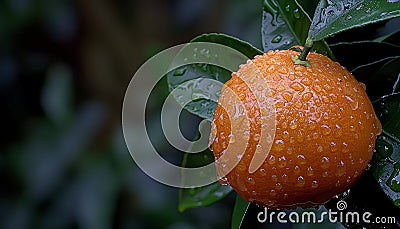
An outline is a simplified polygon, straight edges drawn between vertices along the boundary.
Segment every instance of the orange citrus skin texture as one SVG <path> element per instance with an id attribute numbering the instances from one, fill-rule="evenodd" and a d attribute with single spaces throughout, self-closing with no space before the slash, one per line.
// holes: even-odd
<path id="1" fill-rule="evenodd" d="M 359 82 L 341 65 L 320 54 L 310 52 L 307 57 L 311 67 L 293 64 L 292 58 L 299 55 L 299 52 L 288 50 L 276 50 L 255 57 L 252 61 L 262 73 L 270 90 L 276 113 L 276 131 L 272 147 L 265 161 L 254 173 L 249 173 L 248 169 L 258 143 L 259 130 L 261 124 L 257 101 L 246 83 L 234 72 L 231 79 L 223 87 L 229 87 L 236 93 L 242 102 L 247 113 L 247 117 L 250 122 L 250 137 L 246 149 L 238 165 L 224 177 L 220 178 L 220 182 L 228 184 L 247 201 L 256 203 L 272 209 L 292 209 L 298 207 L 313 207 L 327 202 L 334 196 L 343 192 L 351 186 L 363 172 L 371 159 L 374 150 L 376 138 L 381 132 L 381 125 L 375 114 L 371 103 L 365 91 L 365 85 Z M 216 160 L 224 153 L 230 141 L 229 136 L 231 132 L 230 118 L 221 106 L 217 105 L 214 115 L 213 126 L 217 141 L 213 141 L 211 146 Z"/>

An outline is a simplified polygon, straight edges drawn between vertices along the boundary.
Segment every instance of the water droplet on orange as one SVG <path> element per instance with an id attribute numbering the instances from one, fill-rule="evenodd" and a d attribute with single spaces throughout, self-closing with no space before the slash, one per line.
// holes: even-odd
<path id="1" fill-rule="evenodd" d="M 302 91 L 300 92 L 304 91 L 304 86 L 303 86 L 299 83 L 296 82 L 292 84 L 289 86 L 293 89 L 297 91 Z"/>
<path id="2" fill-rule="evenodd" d="M 325 169 L 329 168 L 330 164 L 329 158 L 327 157 L 322 157 L 321 162 L 321 167 Z"/>
<path id="3" fill-rule="evenodd" d="M 302 99 L 303 102 L 308 102 L 312 97 L 312 93 L 311 92 L 307 92 L 303 94 Z"/>
<path id="4" fill-rule="evenodd" d="M 291 101 L 293 97 L 293 95 L 289 92 L 284 92 L 283 91 L 282 96 L 287 102 L 291 102 Z"/>
<path id="5" fill-rule="evenodd" d="M 311 187 L 313 188 L 317 188 L 318 187 L 318 183 L 315 179 L 314 181 L 312 181 Z"/>
<path id="6" fill-rule="evenodd" d="M 330 125 L 324 124 L 322 125 L 321 126 L 321 130 L 323 135 L 329 135 L 331 132 L 331 128 L 328 126 Z"/>
<path id="7" fill-rule="evenodd" d="M 301 176 L 300 175 L 297 179 L 297 184 L 295 184 L 299 187 L 303 187 L 305 185 L 305 181 L 303 177 Z"/>

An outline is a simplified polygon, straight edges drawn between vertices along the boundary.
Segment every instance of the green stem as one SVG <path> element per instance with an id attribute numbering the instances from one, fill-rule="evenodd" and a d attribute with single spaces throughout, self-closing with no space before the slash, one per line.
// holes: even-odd
<path id="1" fill-rule="evenodd" d="M 307 38 L 306 41 L 305 45 L 300 55 L 293 58 L 293 62 L 296 64 L 302 65 L 308 67 L 312 66 L 309 63 L 306 58 L 308 54 L 311 50 L 313 45 L 313 42 L 311 38 Z"/>
<path id="2" fill-rule="evenodd" d="M 299 59 L 302 61 L 306 61 L 306 58 L 309 52 L 310 52 L 313 45 L 313 42 L 311 38 L 307 38 L 306 41 L 306 42 L 301 54 L 300 53 Z"/>

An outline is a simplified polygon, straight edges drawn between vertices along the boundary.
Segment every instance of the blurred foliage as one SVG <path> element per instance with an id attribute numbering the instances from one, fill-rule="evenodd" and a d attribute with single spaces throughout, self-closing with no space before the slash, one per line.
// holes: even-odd
<path id="1" fill-rule="evenodd" d="M 180 214 L 177 208 L 178 189 L 167 187 L 154 181 L 141 172 L 131 158 L 125 146 L 120 125 L 121 108 L 124 92 L 132 75 L 145 60 L 163 49 L 173 45 L 187 42 L 198 34 L 209 32 L 224 32 L 254 43 L 259 40 L 259 7 L 243 1 L 233 1 L 228 4 L 226 0 L 215 2 L 210 0 L 102 1 L 33 0 L 19 1 L 5 0 L 0 2 L 0 64 L 1 124 L 3 131 L 0 140 L 1 153 L 0 158 L 0 228 L 207 228 L 212 227 L 225 228 L 229 226 L 220 218 L 229 218 L 232 200 L 228 199 L 208 209 L 198 209 Z M 171 150 L 163 137 L 159 135 L 159 112 L 164 96 L 169 92 L 163 83 L 154 92 L 148 107 L 151 139 L 169 160 L 181 163 L 182 155 Z M 182 120 L 186 127 L 183 132 L 191 135 L 196 126 L 191 114 L 184 113 Z"/>

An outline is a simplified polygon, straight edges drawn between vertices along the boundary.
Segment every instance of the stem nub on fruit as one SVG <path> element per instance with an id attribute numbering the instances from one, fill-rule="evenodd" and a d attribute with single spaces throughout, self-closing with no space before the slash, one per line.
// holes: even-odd
<path id="1" fill-rule="evenodd" d="M 292 59 L 295 64 L 303 65 L 304 66 L 309 67 L 311 66 L 309 62 L 308 62 L 306 58 L 309 52 L 310 52 L 313 45 L 313 42 L 311 38 L 307 38 L 306 41 L 305 45 L 300 55 L 293 58 Z"/>

